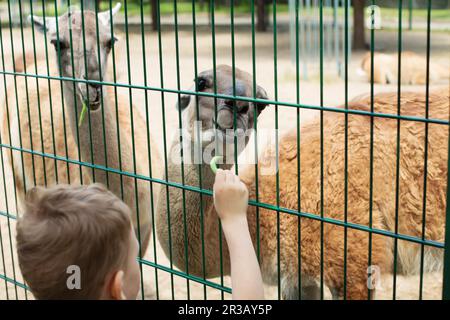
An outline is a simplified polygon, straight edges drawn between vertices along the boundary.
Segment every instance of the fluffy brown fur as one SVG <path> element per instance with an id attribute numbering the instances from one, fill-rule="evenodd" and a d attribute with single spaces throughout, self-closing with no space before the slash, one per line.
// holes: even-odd
<path id="1" fill-rule="evenodd" d="M 410 85 L 425 84 L 427 80 L 427 62 L 425 57 L 409 51 L 401 52 L 401 83 Z M 374 52 L 374 82 L 382 84 L 396 84 L 398 80 L 398 54 L 389 54 Z M 442 79 L 448 78 L 450 75 L 450 70 L 431 61 L 430 66 L 429 78 L 430 82 L 436 82 Z M 369 81 L 371 80 L 371 53 L 369 52 L 363 58 L 361 66 Z"/>
<path id="2" fill-rule="evenodd" d="M 262 270 L 266 281 L 274 283 L 277 278 L 277 237 L 279 237 L 280 269 L 284 298 L 297 298 L 299 294 L 298 285 L 298 263 L 301 259 L 301 272 L 308 287 L 312 280 L 320 280 L 321 242 L 323 238 L 323 280 L 336 297 L 342 297 L 344 285 L 344 251 L 347 256 L 347 288 L 346 295 L 348 299 L 366 299 L 368 294 L 367 281 L 367 270 L 369 258 L 369 233 L 326 223 L 322 227 L 320 221 L 308 218 L 299 219 L 294 215 L 279 213 L 279 234 L 277 230 L 277 212 L 260 208 L 259 212 L 261 261 Z M 279 205 L 284 208 L 305 212 L 319 217 L 322 213 L 325 218 L 344 221 L 345 203 L 344 165 L 345 161 L 345 116 L 341 113 L 325 113 L 323 120 L 323 203 L 321 199 L 321 138 L 319 120 L 303 125 L 300 131 L 300 145 L 297 147 L 297 131 L 293 131 L 282 138 L 279 144 Z M 398 210 L 398 233 L 420 238 L 422 234 L 425 123 L 412 121 L 400 121 L 400 156 Z M 372 228 L 395 232 L 396 191 L 397 119 L 374 118 L 373 165 L 373 191 Z M 370 207 L 370 136 L 371 118 L 367 116 L 348 115 L 348 196 L 347 218 L 350 223 L 369 227 Z M 425 239 L 443 242 L 444 238 L 446 185 L 449 129 L 446 125 L 428 124 L 428 145 L 426 220 Z M 389 237 L 373 234 L 371 244 L 371 265 L 378 265 L 383 275 L 392 271 L 394 240 Z M 404 274 L 416 274 L 420 269 L 420 245 L 398 240 L 398 271 Z M 449 120 L 449 96 L 448 91 L 431 94 L 429 98 L 429 117 L 444 120 Z M 425 99 L 423 95 L 412 93 L 403 93 L 401 99 L 401 114 L 425 117 Z M 277 206 L 276 175 L 259 175 L 259 201 Z M 396 114 L 397 93 L 376 94 L 374 105 L 375 112 Z M 425 272 L 441 270 L 442 252 L 436 249 L 425 247 Z M 242 173 L 241 177 L 249 187 L 251 196 L 255 199 L 255 181 L 253 168 Z M 364 98 L 349 104 L 350 109 L 370 111 L 370 98 Z M 275 153 L 273 148 L 269 148 L 260 159 L 260 168 L 274 161 Z M 248 218 L 254 236 L 256 228 L 256 207 L 250 207 Z M 300 160 L 300 178 L 298 174 L 297 160 Z M 345 232 L 347 232 L 347 250 L 345 251 Z M 299 178 L 300 196 L 297 182 Z"/>

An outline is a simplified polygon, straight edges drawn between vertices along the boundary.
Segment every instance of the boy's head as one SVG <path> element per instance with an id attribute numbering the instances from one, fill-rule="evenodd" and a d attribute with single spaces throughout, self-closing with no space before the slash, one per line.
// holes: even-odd
<path id="1" fill-rule="evenodd" d="M 57 186 L 47 189 L 35 188 L 28 193 L 25 214 L 17 222 L 17 247 L 19 263 L 24 279 L 37 299 L 135 299 L 139 290 L 140 276 L 139 266 L 136 260 L 138 253 L 138 245 L 131 225 L 129 208 L 113 194 L 100 185 L 96 184 L 88 186 Z"/>

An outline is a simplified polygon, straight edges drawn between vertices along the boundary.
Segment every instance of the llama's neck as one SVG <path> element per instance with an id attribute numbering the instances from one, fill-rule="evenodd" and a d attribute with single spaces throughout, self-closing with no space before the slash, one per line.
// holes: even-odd
<path id="1" fill-rule="evenodd" d="M 119 169 L 118 149 L 116 115 L 115 109 L 110 100 L 106 88 L 103 92 L 103 102 L 98 110 L 87 112 L 80 126 L 78 124 L 83 107 L 83 103 L 78 95 L 73 93 L 73 85 L 70 83 L 65 83 L 64 91 L 65 95 L 65 100 L 67 105 L 66 109 L 68 113 L 73 135 L 75 139 L 79 143 L 82 161 L 105 167 Z M 91 173 L 93 181 L 105 184 L 109 184 L 113 192 L 118 191 L 114 188 L 119 188 L 118 183 L 114 183 L 105 170 L 97 169 L 92 174 L 92 170 L 87 170 Z M 127 141 L 121 141 L 121 144 L 127 143 Z"/>

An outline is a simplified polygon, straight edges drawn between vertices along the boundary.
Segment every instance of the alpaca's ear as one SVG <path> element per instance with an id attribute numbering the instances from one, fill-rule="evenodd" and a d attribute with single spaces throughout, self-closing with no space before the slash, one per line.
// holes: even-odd
<path id="1" fill-rule="evenodd" d="M 257 88 L 256 98 L 262 100 L 267 100 L 268 98 L 267 94 L 265 90 L 265 89 L 258 85 Z M 259 116 L 261 112 L 265 109 L 265 107 L 269 105 L 268 103 L 267 103 L 260 102 L 256 103 L 257 112 L 258 116 Z"/>
<path id="2" fill-rule="evenodd" d="M 56 17 L 45 17 L 45 20 L 43 17 L 32 15 L 28 15 L 28 20 L 32 23 L 33 23 L 37 30 L 43 33 L 47 32 L 48 33 L 52 33 L 56 32 Z"/>
<path id="3" fill-rule="evenodd" d="M 121 3 L 119 2 L 111 9 L 111 13 L 109 10 L 98 13 L 98 19 L 104 23 L 104 25 L 110 25 L 111 16 L 113 16 L 119 11 L 121 7 Z"/>
<path id="4" fill-rule="evenodd" d="M 181 110 L 182 111 L 189 105 L 191 98 L 191 96 L 189 95 L 181 95 L 178 102 L 177 102 L 176 106 L 177 110 Z"/>

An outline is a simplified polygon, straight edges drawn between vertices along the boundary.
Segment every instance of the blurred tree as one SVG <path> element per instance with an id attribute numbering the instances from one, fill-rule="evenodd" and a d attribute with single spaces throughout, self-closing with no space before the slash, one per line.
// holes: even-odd
<path id="1" fill-rule="evenodd" d="M 257 0 L 257 30 L 260 31 L 265 31 L 267 30 L 268 20 L 268 13 L 266 4 L 269 2 L 266 0 Z"/>
<path id="2" fill-rule="evenodd" d="M 364 12 L 365 0 L 352 0 L 353 6 L 353 48 L 357 50 L 361 50 L 366 49 L 365 38 Z"/>
<path id="3" fill-rule="evenodd" d="M 157 0 L 151 0 L 151 5 L 152 23 L 152 30 L 155 31 L 158 29 L 157 16 Z"/>

